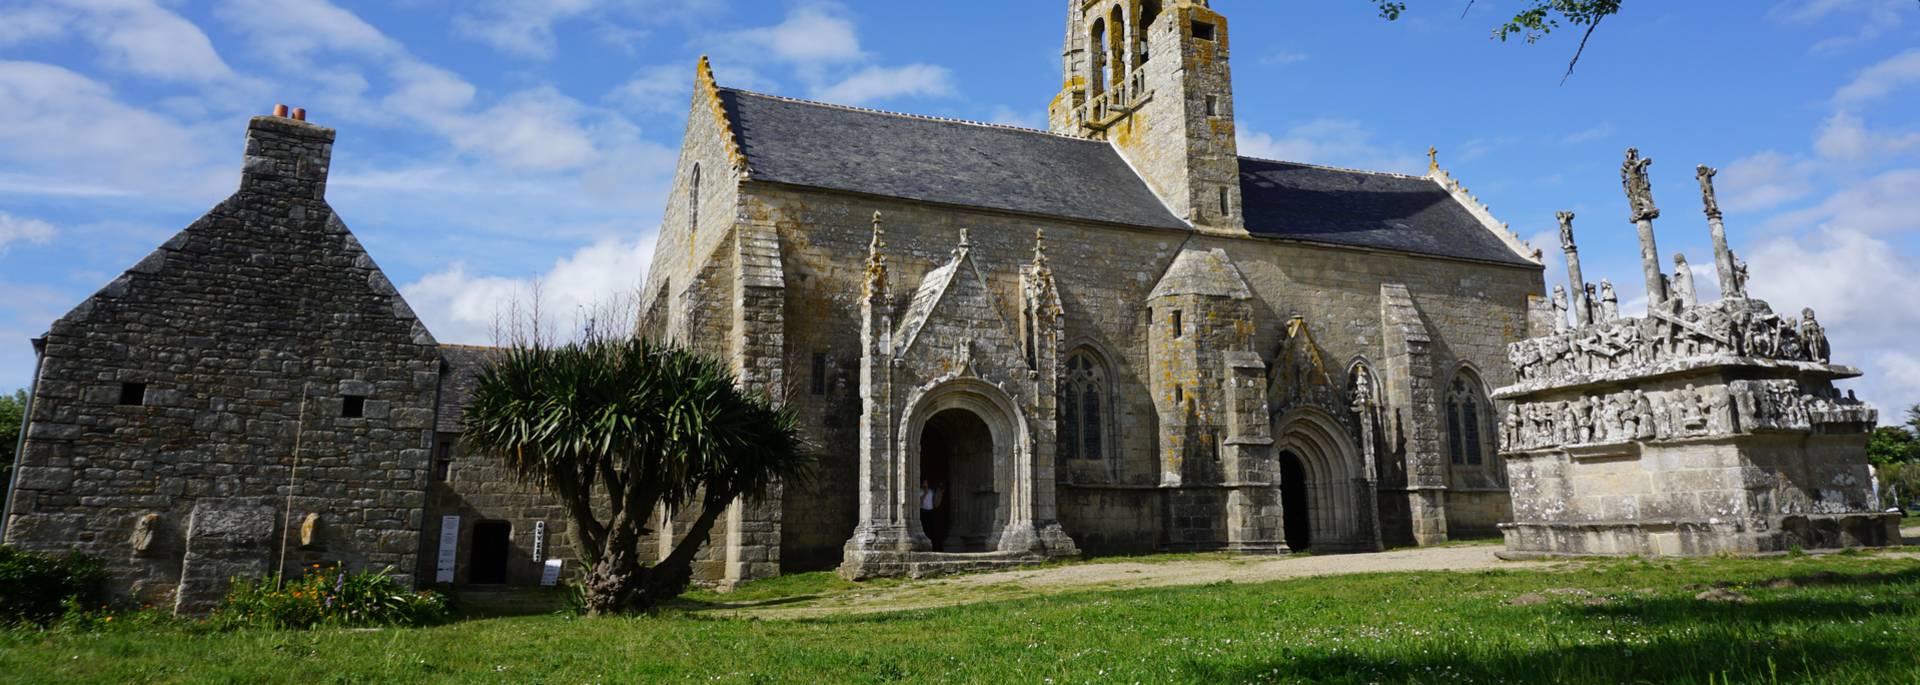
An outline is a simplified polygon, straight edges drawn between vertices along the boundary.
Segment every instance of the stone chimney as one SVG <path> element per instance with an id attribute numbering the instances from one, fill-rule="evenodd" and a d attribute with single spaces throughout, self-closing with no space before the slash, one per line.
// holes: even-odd
<path id="1" fill-rule="evenodd" d="M 292 109 L 290 117 L 284 105 L 275 107 L 275 115 L 254 117 L 250 122 L 247 135 L 241 191 L 317 200 L 324 200 L 335 130 L 305 122 L 305 110 Z"/>

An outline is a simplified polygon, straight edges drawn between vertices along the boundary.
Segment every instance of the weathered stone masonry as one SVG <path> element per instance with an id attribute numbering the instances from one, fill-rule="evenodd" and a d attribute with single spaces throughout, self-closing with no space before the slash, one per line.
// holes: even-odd
<path id="1" fill-rule="evenodd" d="M 285 117 L 260 117 L 250 123 L 240 190 L 52 326 L 41 347 L 41 365 L 17 482 L 7 511 L 9 544 L 40 550 L 79 550 L 106 560 L 116 585 L 137 598 L 201 610 L 225 595 L 228 578 L 340 561 L 357 568 L 394 566 L 403 582 L 411 582 L 423 510 L 440 359 L 436 343 L 324 199 L 334 131 Z"/>

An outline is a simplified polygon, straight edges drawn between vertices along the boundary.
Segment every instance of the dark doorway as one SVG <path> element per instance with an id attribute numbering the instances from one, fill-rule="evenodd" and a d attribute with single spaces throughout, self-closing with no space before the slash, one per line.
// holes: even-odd
<path id="1" fill-rule="evenodd" d="M 507 566 L 510 547 L 511 525 L 508 521 L 480 521 L 475 524 L 471 538 L 468 579 L 469 584 L 505 584 L 507 575 Z"/>
<path id="2" fill-rule="evenodd" d="M 991 430 L 978 415 L 966 410 L 950 409 L 939 413 L 928 419 L 922 432 L 920 450 L 921 483 L 917 487 L 923 530 L 932 542 L 934 551 L 963 552 L 984 550 L 994 522 L 998 494 L 993 490 L 992 455 L 993 445 Z"/>
<path id="3" fill-rule="evenodd" d="M 1297 455 L 1290 452 L 1283 452 L 1280 457 L 1281 475 L 1281 491 L 1286 541 L 1292 551 L 1304 551 L 1312 545 L 1308 501 L 1307 474 L 1304 465 Z"/>

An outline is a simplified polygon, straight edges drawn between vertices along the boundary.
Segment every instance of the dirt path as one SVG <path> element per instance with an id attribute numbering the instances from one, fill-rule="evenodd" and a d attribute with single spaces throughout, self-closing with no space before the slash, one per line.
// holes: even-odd
<path id="1" fill-rule="evenodd" d="M 783 619 L 910 610 L 1090 590 L 1103 590 L 1210 584 L 1218 582 L 1252 583 L 1307 577 L 1382 572 L 1427 571 L 1465 571 L 1551 568 L 1561 562 L 1514 562 L 1497 559 L 1498 544 L 1430 548 L 1414 548 L 1377 553 L 1271 558 L 1234 557 L 1215 559 L 1144 562 L 1114 561 L 928 579 L 825 596 L 719 606 L 711 611 L 727 616 Z"/>

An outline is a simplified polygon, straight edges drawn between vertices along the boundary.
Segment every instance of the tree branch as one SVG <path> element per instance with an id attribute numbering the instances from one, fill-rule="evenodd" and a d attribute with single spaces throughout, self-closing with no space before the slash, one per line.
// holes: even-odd
<path id="1" fill-rule="evenodd" d="M 1571 76 L 1588 43 L 1588 41 L 1603 19 L 1605 15 L 1596 16 L 1583 36 L 1576 53 L 1570 61 L 1567 72 L 1563 77 L 1561 84 L 1563 86 Z"/>

